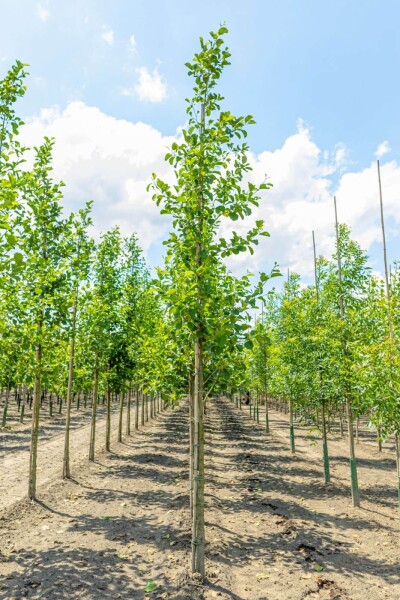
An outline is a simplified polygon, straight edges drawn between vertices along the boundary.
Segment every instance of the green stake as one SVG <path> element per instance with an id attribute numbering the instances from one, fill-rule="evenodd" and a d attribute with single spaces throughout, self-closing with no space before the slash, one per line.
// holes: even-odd
<path id="1" fill-rule="evenodd" d="M 5 406 L 4 405 L 2 420 L 2 426 L 5 427 L 7 419 L 7 402 Z"/>
<path id="2" fill-rule="evenodd" d="M 324 442 L 323 445 L 323 455 L 324 471 L 325 483 L 329 483 L 330 481 L 329 456 L 328 458 L 328 447 L 326 442 Z"/>
<path id="3" fill-rule="evenodd" d="M 398 506 L 400 512 L 400 476 L 398 479 Z"/>
<path id="4" fill-rule="evenodd" d="M 357 472 L 357 463 L 355 458 L 350 458 L 351 485 L 351 491 L 353 502 L 353 506 L 360 506 L 359 493 L 358 481 Z"/>
<path id="5" fill-rule="evenodd" d="M 294 429 L 294 425 L 290 425 L 290 443 L 291 453 L 295 454 L 295 438 Z"/>

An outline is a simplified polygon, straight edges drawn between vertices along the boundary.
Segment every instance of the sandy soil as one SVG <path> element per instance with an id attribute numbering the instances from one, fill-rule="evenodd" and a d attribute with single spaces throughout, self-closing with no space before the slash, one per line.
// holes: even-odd
<path id="1" fill-rule="evenodd" d="M 28 478 L 31 426 L 26 420 L 24 424 L 17 423 L 10 429 L 0 431 L 0 508 L 3 509 L 26 496 L 28 487 Z M 64 445 L 64 430 L 65 418 L 57 416 L 52 419 L 43 418 L 40 429 L 40 441 L 38 449 L 38 486 L 44 486 L 58 478 L 62 472 L 62 461 Z M 90 410 L 72 415 L 70 444 L 71 462 L 71 468 L 85 463 L 88 455 L 90 432 Z M 105 443 L 105 408 L 101 405 L 98 409 L 96 428 L 96 445 L 98 449 L 103 448 Z M 112 408 L 113 413 L 118 409 L 115 404 Z"/>
<path id="2" fill-rule="evenodd" d="M 329 486 L 323 485 L 320 445 L 311 445 L 304 432 L 297 437 L 297 454 L 293 457 L 289 452 L 286 417 L 275 413 L 271 415 L 272 435 L 266 435 L 261 424 L 257 425 L 226 400 L 212 401 L 207 417 L 207 464 L 206 483 L 207 577 L 203 584 L 189 576 L 190 538 L 187 480 L 187 406 L 163 413 L 121 444 L 113 440 L 111 455 L 99 451 L 96 464 L 86 462 L 88 434 L 84 424 L 74 432 L 76 446 L 73 465 L 74 481 L 64 482 L 58 479 L 62 453 L 62 436 L 42 441 L 42 466 L 48 458 L 56 469 L 41 475 L 40 502 L 33 504 L 23 500 L 11 503 L 8 498 L 15 488 L 14 467 L 22 459 L 19 451 L 8 454 L 6 471 L 2 476 L 7 495 L 1 495 L 0 532 L 0 598 L 86 599 L 133 598 L 280 600 L 326 599 L 373 600 L 400 598 L 399 539 L 400 526 L 396 510 L 395 471 L 392 455 L 380 455 L 368 445 L 359 444 L 362 509 L 352 509 L 349 494 L 346 443 L 336 439 L 330 443 L 333 481 Z M 151 593 L 144 592 L 148 580 L 154 581 L 158 589 Z"/>

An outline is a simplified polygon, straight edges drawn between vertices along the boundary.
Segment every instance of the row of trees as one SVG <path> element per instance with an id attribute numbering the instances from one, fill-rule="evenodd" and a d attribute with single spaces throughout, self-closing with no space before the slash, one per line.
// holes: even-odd
<path id="1" fill-rule="evenodd" d="M 375 429 L 380 442 L 394 435 L 397 452 L 397 472 L 399 476 L 400 393 L 399 364 L 400 349 L 398 341 L 399 327 L 400 279 L 399 268 L 396 263 L 386 281 L 371 273 L 367 255 L 351 237 L 349 229 L 346 225 L 339 225 L 336 218 L 336 248 L 331 258 L 316 257 L 314 239 L 315 271 L 315 284 L 306 286 L 301 283 L 300 276 L 290 272 L 281 292 L 271 291 L 266 299 L 266 306 L 254 328 L 254 347 L 248 356 L 248 378 L 253 390 L 263 394 L 266 399 L 284 398 L 289 407 L 291 445 L 294 452 L 294 414 L 320 432 L 322 440 L 325 481 L 330 481 L 327 433 L 338 419 L 347 421 L 352 496 L 354 507 L 360 504 L 354 438 L 354 421 L 362 417 L 366 418 L 371 428 Z"/>
<path id="2" fill-rule="evenodd" d="M 43 390 L 65 399 L 66 421 L 63 475 L 70 478 L 69 443 L 72 401 L 77 392 L 94 397 L 89 458 L 94 461 L 97 405 L 100 394 L 105 394 L 107 431 L 105 443 L 106 450 L 110 450 L 111 394 L 118 394 L 122 403 L 128 390 L 136 389 L 165 395 L 171 388 L 173 368 L 170 358 L 174 351 L 174 337 L 169 335 L 170 321 L 152 287 L 151 278 L 135 234 L 126 239 L 122 237 L 117 226 L 105 232 L 96 244 L 89 234 L 91 202 L 76 213 L 65 216 L 62 204 L 63 184 L 52 179 L 52 151 L 55 140 L 45 139 L 42 145 L 31 150 L 22 146 L 19 139 L 19 130 L 22 124 L 14 109 L 15 101 L 25 93 L 26 66 L 18 61 L 0 83 L 0 386 L 7 391 L 1 417 L 2 426 L 7 426 L 10 391 L 25 389 L 25 397 L 33 389 L 31 446 L 29 477 L 29 498 L 36 498 L 37 452 Z"/>

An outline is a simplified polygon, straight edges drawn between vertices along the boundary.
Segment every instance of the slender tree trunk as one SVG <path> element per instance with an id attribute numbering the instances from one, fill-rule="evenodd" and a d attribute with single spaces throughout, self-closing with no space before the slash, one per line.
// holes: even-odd
<path id="1" fill-rule="evenodd" d="M 145 394 L 143 390 L 141 392 L 141 425 L 144 426 L 145 422 Z"/>
<path id="2" fill-rule="evenodd" d="M 98 381 L 99 375 L 97 367 L 94 372 L 93 398 L 92 403 L 92 408 L 91 429 L 90 436 L 89 457 L 89 461 L 94 462 L 95 456 L 95 450 L 96 428 L 97 405 L 98 403 Z"/>
<path id="3" fill-rule="evenodd" d="M 291 453 L 294 454 L 295 452 L 295 437 L 294 430 L 293 409 L 293 405 L 292 400 L 289 400 L 289 412 L 290 432 L 290 443 Z"/>
<path id="4" fill-rule="evenodd" d="M 8 408 L 10 392 L 10 386 L 8 383 L 6 390 L 5 407 L 4 405 L 2 420 L 2 427 L 6 427 Z"/>
<path id="5" fill-rule="evenodd" d="M 118 442 L 122 442 L 122 437 L 123 417 L 123 413 L 125 396 L 125 392 L 120 391 L 119 415 L 118 437 Z"/>
<path id="6" fill-rule="evenodd" d="M 353 505 L 355 507 L 359 507 L 360 503 L 358 483 L 357 469 L 357 465 L 355 453 L 354 432 L 354 423 L 352 411 L 350 403 L 348 399 L 346 401 L 346 407 L 348 424 L 349 444 L 350 465 L 351 475 L 351 489 Z"/>
<path id="7" fill-rule="evenodd" d="M 193 458 L 194 444 L 193 421 L 193 386 L 194 382 L 192 373 L 190 371 L 188 380 L 189 386 L 189 491 L 190 507 L 192 518 L 193 516 Z"/>
<path id="8" fill-rule="evenodd" d="M 72 329 L 70 343 L 70 349 L 69 364 L 67 393 L 66 404 L 65 440 L 64 447 L 63 468 L 62 477 L 70 479 L 70 430 L 71 410 L 72 398 L 73 378 L 74 364 L 75 342 L 76 320 L 78 296 L 78 289 L 76 289 L 75 294 L 72 317 Z"/>
<path id="9" fill-rule="evenodd" d="M 135 430 L 137 431 L 139 428 L 139 406 L 140 394 L 138 386 L 136 386 L 135 403 Z"/>
<path id="10" fill-rule="evenodd" d="M 269 418 L 268 399 L 268 392 L 266 388 L 265 390 L 265 421 L 266 433 L 270 433 Z"/>
<path id="11" fill-rule="evenodd" d="M 196 324 L 196 335 L 194 345 L 194 376 L 193 399 L 193 504 L 192 531 L 192 572 L 197 573 L 204 577 L 205 571 L 205 563 L 204 559 L 205 549 L 204 495 L 204 411 L 203 388 L 203 323 L 199 320 Z M 199 229 L 195 249 L 197 301 L 200 314 L 204 304 L 203 294 L 204 290 L 201 271 L 202 263 L 204 215 L 203 208 L 204 208 L 202 175 L 200 175 L 198 195 L 198 220 L 196 224 Z M 202 164 L 204 156 L 203 139 L 203 134 L 205 126 L 205 106 L 202 102 L 201 109 L 200 141 L 201 145 L 200 172 L 202 171 Z"/>
<path id="12" fill-rule="evenodd" d="M 203 357 L 202 342 L 198 337 L 195 342 L 195 362 L 193 416 L 194 420 L 193 427 L 193 444 L 194 448 L 193 453 L 193 516 L 192 539 L 192 571 L 204 576 L 205 571 L 204 558 L 205 536 L 204 509 L 204 427 L 203 404 Z"/>
<path id="13" fill-rule="evenodd" d="M 111 452 L 110 440 L 111 442 L 111 396 L 109 384 L 107 379 L 106 388 L 106 439 L 105 448 L 107 452 Z"/>
<path id="14" fill-rule="evenodd" d="M 31 500 L 36 499 L 37 464 L 37 456 L 40 414 L 41 396 L 41 378 L 42 356 L 42 345 L 41 341 L 42 329 L 42 318 L 39 318 L 37 329 L 38 333 L 38 342 L 36 350 L 36 356 L 35 375 L 32 420 L 31 442 L 30 451 L 29 476 L 28 496 Z"/>
<path id="15" fill-rule="evenodd" d="M 396 469 L 397 473 L 398 489 L 398 507 L 400 511 L 400 435 L 397 433 L 395 436 L 396 459 Z"/>
<path id="16" fill-rule="evenodd" d="M 323 454 L 324 474 L 325 484 L 330 483 L 330 470 L 329 465 L 328 442 L 327 437 L 326 414 L 325 400 L 324 402 L 323 400 L 321 408 L 321 418 L 322 432 L 323 450 Z"/>
<path id="17" fill-rule="evenodd" d="M 381 429 L 382 428 L 378 427 L 377 432 L 378 450 L 380 452 L 382 452 L 382 442 L 381 433 Z"/>
<path id="18" fill-rule="evenodd" d="M 126 425 L 126 432 L 127 436 L 131 436 L 131 405 L 132 389 L 131 384 L 129 387 L 127 401 Z"/>

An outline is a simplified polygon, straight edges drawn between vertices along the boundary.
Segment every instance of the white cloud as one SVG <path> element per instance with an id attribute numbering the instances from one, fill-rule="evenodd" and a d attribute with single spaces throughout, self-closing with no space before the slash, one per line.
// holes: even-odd
<path id="1" fill-rule="evenodd" d="M 42 4 L 38 4 L 37 7 L 37 13 L 39 18 L 44 22 L 46 22 L 50 16 L 50 13 L 48 8 Z"/>
<path id="2" fill-rule="evenodd" d="M 137 71 L 139 78 L 138 82 L 134 87 L 134 92 L 141 101 L 148 101 L 154 103 L 162 102 L 167 96 L 167 87 L 156 67 L 152 72 L 148 71 L 146 67 L 139 67 Z"/>
<path id="3" fill-rule="evenodd" d="M 349 170 L 343 174 L 343 166 L 347 152 L 343 146 L 337 146 L 331 153 L 323 152 L 311 138 L 309 130 L 302 126 L 297 133 L 287 138 L 281 148 L 250 157 L 254 170 L 251 177 L 254 182 L 260 182 L 266 172 L 275 186 L 263 194 L 263 200 L 251 217 L 243 222 L 225 223 L 221 231 L 226 236 L 231 229 L 244 232 L 256 219 L 264 219 L 266 228 L 272 236 L 262 240 L 255 254 L 251 259 L 240 255 L 229 262 L 235 270 L 247 267 L 251 270 L 261 269 L 277 260 L 282 269 L 289 268 L 303 275 L 312 276 L 313 265 L 312 244 L 312 230 L 315 231 L 318 254 L 329 255 L 334 247 L 334 219 L 333 194 L 337 196 L 339 221 L 347 223 L 352 229 L 352 234 L 365 250 L 370 250 L 375 242 L 381 243 L 377 171 L 375 161 L 362 170 Z M 393 161 L 380 166 L 384 195 L 385 216 L 388 222 L 400 224 L 400 165 Z M 397 233 L 388 227 L 389 238 Z"/>
<path id="4" fill-rule="evenodd" d="M 104 30 L 101 37 L 108 45 L 113 46 L 114 42 L 114 32 L 113 30 L 109 28 L 103 27 Z"/>
<path id="5" fill-rule="evenodd" d="M 166 237 L 170 221 L 162 216 L 146 189 L 153 171 L 168 179 L 168 169 L 164 162 L 164 155 L 174 138 L 164 136 L 151 126 L 141 122 L 134 123 L 106 115 L 97 108 L 88 106 L 81 102 L 73 102 L 62 111 L 57 107 L 42 110 L 39 115 L 29 119 L 22 132 L 24 142 L 31 146 L 39 144 L 45 135 L 57 138 L 54 153 L 54 177 L 65 181 L 65 204 L 68 211 L 76 210 L 88 200 L 94 199 L 93 216 L 96 235 L 117 223 L 125 236 L 136 230 L 145 252 L 153 244 L 163 253 L 160 241 Z"/>
<path id="6" fill-rule="evenodd" d="M 333 248 L 334 230 L 333 193 L 337 195 L 339 220 L 352 226 L 354 237 L 367 249 L 380 240 L 378 181 L 375 160 L 365 169 L 342 171 L 347 149 L 338 145 L 329 152 L 324 151 L 313 141 L 309 129 L 303 127 L 287 138 L 280 148 L 249 156 L 254 169 L 250 179 L 256 182 L 262 181 L 266 173 L 274 188 L 263 193 L 262 203 L 247 220 L 222 225 L 222 233 L 228 235 L 232 229 L 243 233 L 257 219 L 263 219 L 271 237 L 262 239 L 253 257 L 239 255 L 230 261 L 231 267 L 236 271 L 268 269 L 276 260 L 284 271 L 286 267 L 312 277 L 313 263 L 311 231 L 315 230 L 318 253 L 328 255 Z M 134 123 L 112 117 L 81 102 L 73 102 L 62 111 L 56 107 L 43 110 L 39 115 L 31 118 L 23 130 L 24 143 L 32 146 L 39 144 L 44 135 L 57 137 L 54 155 L 54 176 L 65 181 L 65 202 L 68 210 L 75 210 L 90 198 L 94 200 L 93 215 L 96 233 L 107 229 L 118 223 L 125 235 L 137 230 L 142 246 L 154 257 L 160 257 L 164 250 L 161 243 L 166 236 L 170 226 L 169 218 L 160 214 L 146 189 L 152 171 L 171 181 L 171 171 L 163 157 L 175 138 L 164 136 L 152 126 L 140 122 Z M 381 165 L 381 171 L 388 238 L 394 240 L 393 226 L 400 225 L 400 166 L 395 160 Z M 334 187 L 332 177 L 337 181 Z"/>
<path id="7" fill-rule="evenodd" d="M 135 52 L 137 49 L 137 45 L 136 40 L 134 35 L 132 34 L 129 39 L 129 49 L 133 52 Z"/>
<path id="8" fill-rule="evenodd" d="M 378 146 L 375 152 L 375 156 L 378 160 L 379 159 L 383 156 L 391 151 L 390 145 L 389 144 L 387 140 L 386 140 L 381 143 Z"/>

